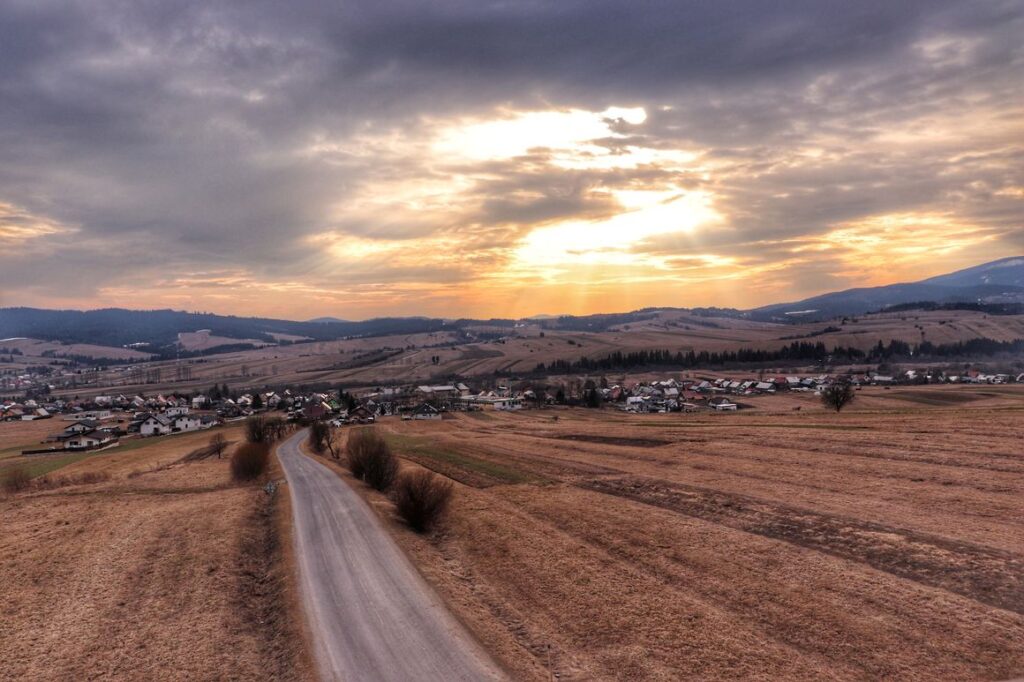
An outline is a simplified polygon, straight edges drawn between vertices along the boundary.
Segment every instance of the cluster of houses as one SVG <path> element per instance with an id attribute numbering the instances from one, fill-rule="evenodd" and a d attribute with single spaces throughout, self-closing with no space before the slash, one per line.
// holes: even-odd
<path id="1" fill-rule="evenodd" d="M 24 370 L 0 370 L 0 393 L 28 392 L 41 387 L 41 380 L 35 373 Z"/>
<path id="2" fill-rule="evenodd" d="M 57 416 L 72 423 L 47 441 L 69 450 L 93 449 L 106 446 L 129 434 L 144 437 L 192 432 L 209 428 L 221 422 L 241 419 L 264 410 L 278 410 L 293 420 L 330 420 L 334 425 L 371 423 L 382 416 L 394 416 L 414 420 L 439 420 L 445 412 L 485 410 L 507 411 L 558 404 L 611 404 L 629 412 L 688 412 L 700 410 L 732 411 L 741 408 L 741 397 L 789 392 L 816 392 L 837 381 L 848 381 L 856 386 L 940 383 L 989 384 L 1024 383 L 1024 374 L 988 374 L 974 370 L 953 375 L 934 370 L 910 370 L 888 375 L 875 372 L 855 375 L 779 376 L 736 378 L 665 379 L 610 386 L 589 381 L 569 393 L 527 386 L 517 389 L 501 384 L 476 392 L 464 383 L 378 388 L 355 395 L 327 392 L 294 393 L 289 390 L 220 395 L 220 391 L 188 396 L 97 396 L 84 401 L 43 398 L 0 401 L 0 421 L 45 419 Z"/>
<path id="3" fill-rule="evenodd" d="M 104 447 L 118 442 L 120 438 L 125 435 L 125 430 L 118 424 L 104 424 L 102 420 L 91 418 L 76 419 L 62 431 L 51 435 L 47 438 L 46 443 L 55 444 L 66 450 L 89 450 Z"/>

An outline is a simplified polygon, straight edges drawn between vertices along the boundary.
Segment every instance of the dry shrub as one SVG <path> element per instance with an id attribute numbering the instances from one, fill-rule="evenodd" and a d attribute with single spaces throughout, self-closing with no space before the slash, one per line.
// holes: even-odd
<path id="1" fill-rule="evenodd" d="M 231 474 L 233 479 L 240 482 L 259 479 L 267 471 L 269 463 L 270 445 L 266 443 L 243 443 L 234 452 L 230 461 Z"/>
<path id="2" fill-rule="evenodd" d="M 318 454 L 322 454 L 327 446 L 327 442 L 331 436 L 329 423 L 321 420 L 315 420 L 310 423 L 308 435 L 308 442 L 311 449 Z"/>
<path id="3" fill-rule="evenodd" d="M 267 442 L 272 439 L 267 426 L 266 418 L 258 415 L 247 417 L 245 424 L 245 432 L 246 440 L 250 443 L 258 444 Z"/>
<path id="4" fill-rule="evenodd" d="M 413 529 L 421 533 L 427 532 L 441 522 L 448 511 L 453 493 L 453 486 L 451 482 L 436 475 L 427 469 L 408 472 L 398 479 L 394 492 L 394 499 L 398 512 Z"/>
<path id="5" fill-rule="evenodd" d="M 347 460 L 350 471 L 358 478 L 377 490 L 384 491 L 391 487 L 397 477 L 399 466 L 398 460 L 384 439 L 375 429 L 369 428 L 355 429 L 350 433 L 347 448 Z"/>
<path id="6" fill-rule="evenodd" d="M 110 474 L 106 472 L 87 472 L 73 478 L 77 483 L 86 484 L 91 484 L 105 482 L 110 479 Z"/>
<path id="7" fill-rule="evenodd" d="M 67 486 L 93 484 L 109 481 L 111 477 L 109 473 L 105 472 L 84 472 L 83 474 L 52 477 L 48 475 L 38 478 L 33 481 L 33 487 L 41 490 L 45 490 L 59 488 Z"/>
<path id="8" fill-rule="evenodd" d="M 27 488 L 31 482 L 31 477 L 27 469 L 20 466 L 10 468 L 3 474 L 2 481 L 2 486 L 6 493 L 13 494 L 19 492 Z"/>

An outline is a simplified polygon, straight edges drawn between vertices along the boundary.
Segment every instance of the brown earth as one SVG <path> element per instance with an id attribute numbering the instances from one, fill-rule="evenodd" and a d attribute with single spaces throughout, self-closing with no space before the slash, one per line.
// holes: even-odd
<path id="1" fill-rule="evenodd" d="M 382 421 L 381 427 L 410 466 L 427 466 L 460 482 L 447 530 L 423 539 L 399 522 L 385 497 L 361 488 L 408 553 L 456 612 L 518 679 L 803 679 L 996 680 L 1024 674 L 1024 389 L 947 387 L 863 392 L 851 410 L 829 414 L 807 397 L 790 397 L 802 411 L 761 409 L 729 414 L 628 415 L 607 410 L 561 410 L 463 415 L 438 422 Z M 947 398 L 949 389 L 964 391 L 970 401 Z"/>
<path id="2" fill-rule="evenodd" d="M 228 382 L 232 387 L 278 385 L 344 384 L 350 386 L 375 386 L 384 383 L 419 383 L 450 380 L 452 376 L 489 378 L 496 372 L 529 373 L 540 363 L 606 357 L 609 353 L 659 349 L 688 352 L 737 350 L 741 348 L 776 349 L 800 341 L 868 350 L 880 341 L 886 343 L 894 339 L 915 343 L 927 340 L 939 345 L 981 337 L 1005 341 L 1024 338 L 1024 315 L 993 316 L 971 311 L 915 311 L 858 316 L 848 320 L 787 325 L 728 318 L 698 318 L 679 311 L 664 311 L 653 320 L 594 332 L 544 330 L 538 325 L 487 329 L 506 335 L 504 340 L 466 343 L 454 332 L 424 333 L 275 346 L 187 360 L 188 377 L 179 376 L 180 369 L 174 360 L 138 364 L 133 368 L 114 368 L 81 377 L 76 387 L 55 391 L 60 395 L 93 395 L 106 392 L 147 392 L 208 389 L 213 382 Z M 148 372 L 158 370 L 160 378 L 153 383 L 140 383 Z"/>
<path id="3" fill-rule="evenodd" d="M 0 585 L 4 586 L 0 607 L 0 679 L 36 680 L 73 679 L 310 679 L 311 671 L 305 652 L 290 570 L 286 496 L 269 496 L 257 486 L 237 486 L 230 481 L 227 459 L 208 459 L 183 463 L 178 461 L 210 438 L 208 433 L 155 440 L 138 449 L 100 453 L 49 475 L 77 481 L 86 472 L 110 477 L 99 483 L 27 491 L 0 498 Z M 234 428 L 227 437 L 236 440 L 240 431 Z"/>

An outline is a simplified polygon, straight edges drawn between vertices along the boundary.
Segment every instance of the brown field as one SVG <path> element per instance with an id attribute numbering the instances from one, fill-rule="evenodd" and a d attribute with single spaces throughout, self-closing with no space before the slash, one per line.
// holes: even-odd
<path id="1" fill-rule="evenodd" d="M 24 338 L 16 339 L 0 340 L 0 348 L 13 349 L 17 348 L 22 352 L 23 356 L 14 356 L 16 362 L 24 364 L 38 363 L 41 358 L 45 362 L 51 358 L 43 358 L 43 352 L 52 351 L 56 356 L 75 355 L 97 358 L 104 358 L 144 361 L 152 357 L 151 354 L 131 349 L 90 344 L 65 344 L 58 342 Z"/>
<path id="2" fill-rule="evenodd" d="M 1006 341 L 1024 337 L 1024 316 L 993 316 L 967 311 L 919 311 L 861 316 L 844 323 L 837 321 L 786 325 L 727 318 L 696 318 L 674 310 L 660 314 L 657 319 L 597 332 L 544 331 L 537 325 L 502 330 L 509 336 L 502 342 L 459 343 L 457 334 L 445 332 L 355 339 L 276 346 L 187 360 L 190 377 L 179 380 L 175 361 L 145 363 L 137 367 L 162 370 L 160 382 L 139 385 L 138 372 L 119 367 L 98 373 L 96 384 L 58 392 L 63 395 L 93 395 L 115 389 L 121 392 L 185 391 L 208 388 L 213 382 L 228 382 L 233 386 L 337 384 L 374 386 L 383 383 L 419 383 L 456 377 L 485 377 L 500 372 L 530 373 L 538 364 L 584 357 L 599 358 L 617 350 L 723 351 L 743 348 L 776 349 L 798 340 L 868 349 L 881 341 L 896 339 L 916 343 L 926 339 L 938 345 L 981 337 Z M 820 333 L 830 326 L 840 328 L 839 332 Z M 440 357 L 436 365 L 431 358 Z"/>
<path id="3" fill-rule="evenodd" d="M 311 670 L 302 644 L 288 567 L 287 500 L 282 494 L 272 499 L 255 486 L 236 486 L 229 479 L 226 459 L 181 463 L 182 457 L 208 441 L 210 433 L 145 440 L 139 448 L 106 451 L 71 464 L 49 475 L 69 479 L 88 473 L 110 476 L 101 482 L 31 490 L 0 498 L 0 582 L 3 586 L 0 611 L 0 680 L 106 679 L 309 679 Z M 232 441 L 239 438 L 238 428 L 224 431 Z"/>
<path id="4" fill-rule="evenodd" d="M 248 343 L 258 347 L 268 345 L 266 342 L 256 339 L 242 339 L 213 335 L 207 330 L 193 332 L 183 332 L 178 334 L 178 342 L 182 349 L 189 351 L 206 350 L 224 345 Z"/>
<path id="5" fill-rule="evenodd" d="M 60 432 L 71 423 L 56 417 L 39 420 L 4 422 L 0 423 L 0 460 L 20 453 L 20 450 L 32 446 L 37 446 L 51 434 Z"/>
<path id="6" fill-rule="evenodd" d="M 383 421 L 380 426 L 410 466 L 426 466 L 460 482 L 448 530 L 425 540 L 404 528 L 381 495 L 363 490 L 406 550 L 461 617 L 518 679 L 807 679 L 996 680 L 1024 673 L 1024 387 L 944 387 L 940 389 L 864 389 L 853 406 L 839 415 L 825 411 L 809 395 L 756 399 L 753 409 L 727 414 L 627 415 L 605 409 L 462 414 L 439 422 Z"/>

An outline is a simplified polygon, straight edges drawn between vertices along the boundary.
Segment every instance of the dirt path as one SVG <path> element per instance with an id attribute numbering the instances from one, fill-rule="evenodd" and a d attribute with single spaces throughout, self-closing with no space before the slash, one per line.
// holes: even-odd
<path id="1" fill-rule="evenodd" d="M 315 653 L 323 678 L 342 680 L 404 680 L 437 681 L 503 679 L 500 672 L 419 575 L 363 500 L 328 468 L 301 453 L 298 446 L 307 432 L 301 431 L 278 447 L 278 454 L 291 488 L 299 578 L 305 607 L 313 635 Z"/>

